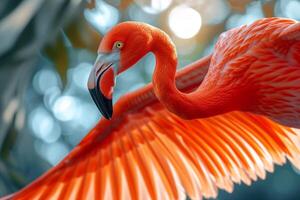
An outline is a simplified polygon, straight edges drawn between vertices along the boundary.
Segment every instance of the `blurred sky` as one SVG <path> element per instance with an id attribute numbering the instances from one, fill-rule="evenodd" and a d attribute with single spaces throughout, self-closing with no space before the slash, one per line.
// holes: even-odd
<path id="1" fill-rule="evenodd" d="M 286 17 L 300 20 L 300 1 L 295 0 L 261 1 L 239 0 L 155 0 L 131 0 L 120 10 L 121 0 L 113 0 L 109 1 L 96 0 L 94 9 L 83 9 L 83 16 L 87 23 L 97 31 L 99 35 L 104 35 L 108 30 L 119 22 L 129 20 L 145 22 L 161 28 L 168 33 L 176 44 L 179 57 L 179 68 L 211 52 L 219 34 L 226 30 L 252 22 L 267 15 Z M 24 146 L 20 145 L 14 149 L 14 155 L 21 157 L 24 163 L 29 163 L 39 159 L 47 161 L 50 165 L 39 170 L 27 169 L 29 181 L 47 168 L 54 165 L 62 159 L 88 132 L 97 122 L 101 116 L 91 99 L 86 87 L 88 76 L 97 53 L 80 47 L 75 49 L 66 35 L 64 41 L 67 46 L 69 62 L 67 74 L 67 82 L 65 88 L 62 87 L 62 82 L 59 75 L 55 70 L 53 62 L 41 53 L 36 73 L 35 71 L 25 99 L 27 114 L 26 127 L 23 134 L 18 139 L 21 143 L 27 134 L 31 136 L 32 146 L 27 148 L 37 153 L 40 158 L 26 158 L 22 150 Z M 299 191 L 300 179 L 299 173 L 290 166 L 282 168 L 276 168 L 276 174 L 267 176 L 267 181 L 260 181 L 251 187 L 239 186 L 235 188 L 234 194 L 228 195 L 223 191 L 218 199 L 300 199 Z M 123 94 L 143 86 L 151 80 L 155 59 L 150 53 L 133 68 L 118 77 L 114 95 L 114 102 Z M 101 41 L 91 41 L 96 44 Z"/>

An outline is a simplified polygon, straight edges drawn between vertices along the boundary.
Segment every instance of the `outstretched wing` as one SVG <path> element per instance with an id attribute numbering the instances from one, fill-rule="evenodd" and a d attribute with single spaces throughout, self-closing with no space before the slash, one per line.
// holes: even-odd
<path id="1" fill-rule="evenodd" d="M 265 178 L 266 171 L 272 172 L 274 163 L 280 165 L 286 162 L 287 157 L 295 166 L 300 167 L 299 158 L 300 153 L 299 134 L 291 129 L 279 125 L 264 117 L 242 112 L 233 112 L 205 119 L 189 120 L 184 120 L 167 111 L 156 99 L 153 93 L 151 84 L 138 92 L 125 96 L 117 103 L 113 119 L 109 121 L 103 119 L 75 149 L 60 163 L 34 182 L 14 195 L 12 199 L 144 199 L 184 199 L 187 195 L 194 199 L 205 197 L 217 197 L 217 187 L 232 192 L 234 183 L 244 183 L 249 184 L 258 178 Z M 202 71 L 193 70 L 194 73 L 179 73 L 178 82 L 184 91 L 190 90 L 200 83 L 205 73 L 205 67 Z M 209 64 L 208 59 L 204 63 Z"/>

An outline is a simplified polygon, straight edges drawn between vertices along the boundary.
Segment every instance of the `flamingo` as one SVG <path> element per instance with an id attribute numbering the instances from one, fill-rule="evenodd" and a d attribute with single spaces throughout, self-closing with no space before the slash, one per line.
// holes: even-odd
<path id="1" fill-rule="evenodd" d="M 100 121 L 71 153 L 58 164 L 32 183 L 5 199 L 166 199 L 184 199 L 188 196 L 193 199 L 217 197 L 218 189 L 233 192 L 234 183 L 250 185 L 252 181 L 266 178 L 266 172 L 274 172 L 274 164 L 283 165 L 288 159 L 295 167 L 300 168 L 300 132 L 295 128 L 300 128 L 300 23 L 289 19 L 275 18 L 266 18 L 228 31 L 220 35 L 212 54 L 193 63 L 176 73 L 177 59 L 175 47 L 167 34 L 155 27 L 140 22 L 123 22 L 112 28 L 101 41 L 98 58 L 88 80 L 88 87 L 94 100 L 104 117 Z M 115 77 L 132 66 L 149 52 L 153 52 L 156 58 L 156 66 L 153 77 L 153 83 L 120 98 L 113 107 L 111 102 Z"/>

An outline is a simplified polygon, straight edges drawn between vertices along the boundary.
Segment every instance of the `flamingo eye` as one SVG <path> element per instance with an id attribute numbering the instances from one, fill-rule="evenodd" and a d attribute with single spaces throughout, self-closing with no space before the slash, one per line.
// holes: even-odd
<path id="1" fill-rule="evenodd" d="M 121 49 L 123 46 L 124 45 L 123 42 L 118 41 L 114 43 L 114 48 L 119 49 Z"/>

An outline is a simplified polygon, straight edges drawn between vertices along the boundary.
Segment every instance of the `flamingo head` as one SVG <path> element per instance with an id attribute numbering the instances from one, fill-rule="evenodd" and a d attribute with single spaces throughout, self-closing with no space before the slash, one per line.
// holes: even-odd
<path id="1" fill-rule="evenodd" d="M 151 43 L 152 39 L 151 34 L 152 27 L 143 23 L 133 22 L 123 22 L 114 27 L 103 37 L 98 50 L 98 56 L 88 79 L 88 88 L 95 103 L 102 114 L 107 119 L 111 119 L 113 112 L 112 99 L 113 93 L 113 89 L 117 75 L 131 67 L 146 54 L 151 50 Z"/>

